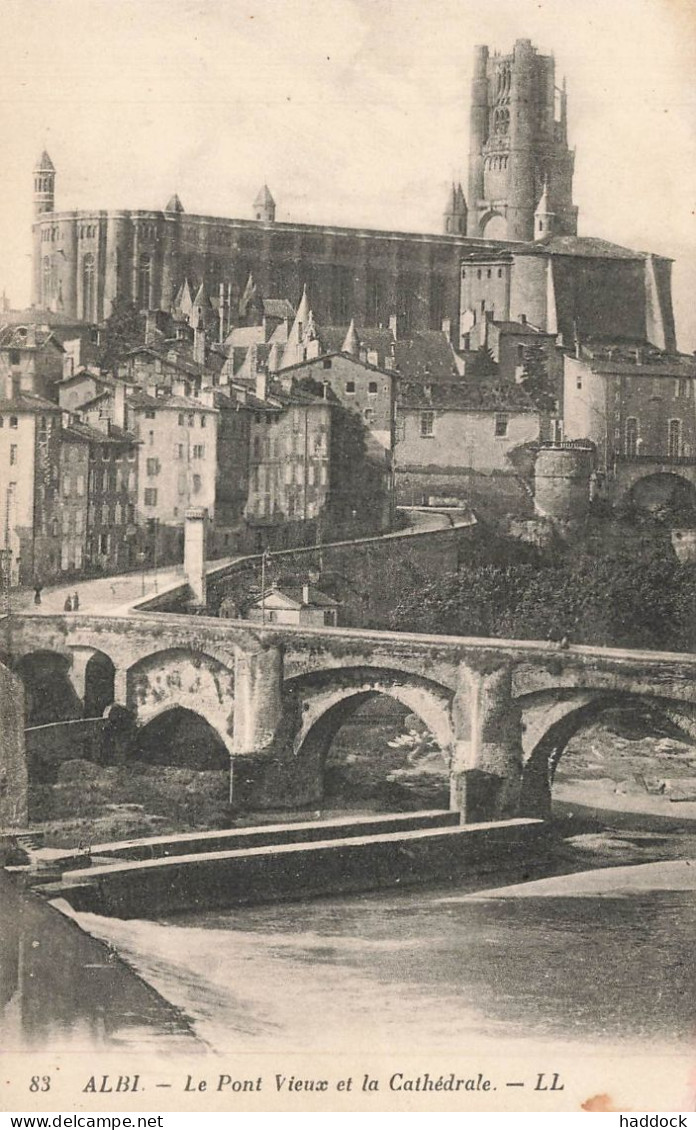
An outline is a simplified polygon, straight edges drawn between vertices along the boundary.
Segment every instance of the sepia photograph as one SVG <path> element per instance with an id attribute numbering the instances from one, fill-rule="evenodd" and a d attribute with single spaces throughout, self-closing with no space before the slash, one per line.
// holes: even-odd
<path id="1" fill-rule="evenodd" d="M 207 0 L 1 0 L 0 111 L 4 126 L 0 187 L 0 1030 L 4 1111 L 546 1112 L 695 1110 L 696 878 L 696 8 L 681 0 Z"/>

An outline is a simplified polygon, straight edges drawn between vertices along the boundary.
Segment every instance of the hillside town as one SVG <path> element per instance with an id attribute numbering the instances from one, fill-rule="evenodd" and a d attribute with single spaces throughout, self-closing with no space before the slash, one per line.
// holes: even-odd
<path id="1" fill-rule="evenodd" d="M 46 150 L 34 166 L 33 303 L 28 309 L 0 308 L 0 533 L 5 587 L 36 586 L 181 561 L 186 510 L 205 510 L 209 557 L 320 543 L 393 529 L 400 508 L 444 508 L 522 520 L 581 521 L 593 505 L 670 515 L 677 526 L 691 528 L 696 485 L 696 359 L 677 350 L 668 259 L 577 233 L 578 211 L 572 202 L 573 154 L 568 145 L 568 96 L 555 80 L 554 61 L 520 39 L 508 57 L 477 49 L 471 98 L 472 136 L 468 191 L 453 183 L 438 236 L 282 223 L 270 187 L 262 185 L 247 221 L 188 215 L 176 193 L 161 212 L 64 211 L 58 193 L 58 174 Z M 529 110 L 521 96 L 530 83 L 542 83 L 544 98 Z"/>

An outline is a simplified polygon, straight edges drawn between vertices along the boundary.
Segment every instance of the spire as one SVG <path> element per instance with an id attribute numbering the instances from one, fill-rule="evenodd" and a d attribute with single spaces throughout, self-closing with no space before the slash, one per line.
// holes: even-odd
<path id="1" fill-rule="evenodd" d="M 180 315 L 190 319 L 193 311 L 193 299 L 190 286 L 187 278 L 185 278 L 178 291 L 175 297 L 173 305 L 173 314 Z"/>
<path id="2" fill-rule="evenodd" d="M 212 304 L 208 295 L 204 280 L 200 285 L 193 300 L 194 307 L 201 310 L 201 311 L 212 310 Z"/>
<path id="3" fill-rule="evenodd" d="M 548 182 L 545 178 L 542 194 L 534 214 L 534 236 L 535 240 L 545 239 L 549 236 L 554 234 L 554 227 L 555 213 L 550 209 L 548 186 Z"/>
<path id="4" fill-rule="evenodd" d="M 445 234 L 451 234 L 462 235 L 466 234 L 468 210 L 461 183 L 452 182 L 446 208 L 443 217 Z"/>
<path id="5" fill-rule="evenodd" d="M 264 222 L 272 223 L 275 219 L 276 204 L 267 184 L 264 183 L 255 198 L 253 206 L 255 219 Z"/>
<path id="6" fill-rule="evenodd" d="M 246 317 L 250 306 L 253 302 L 256 296 L 257 290 L 255 281 L 251 272 L 250 272 L 242 295 L 239 301 L 239 316 Z"/>
<path id="7" fill-rule="evenodd" d="M 55 167 L 46 149 L 44 149 L 41 154 L 35 166 L 34 171 L 37 172 L 50 172 L 55 173 Z"/>
<path id="8" fill-rule="evenodd" d="M 360 342 L 355 325 L 354 319 L 351 319 L 350 325 L 347 332 L 345 339 L 341 348 L 341 352 L 357 356 L 359 355 L 360 346 Z"/>
<path id="9" fill-rule="evenodd" d="M 174 213 L 183 213 L 185 210 L 177 193 L 171 196 L 166 205 L 165 212 Z"/>

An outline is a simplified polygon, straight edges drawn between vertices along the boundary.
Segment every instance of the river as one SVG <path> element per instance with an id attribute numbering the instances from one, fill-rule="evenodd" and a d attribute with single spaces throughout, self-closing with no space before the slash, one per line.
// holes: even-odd
<path id="1" fill-rule="evenodd" d="M 696 936 L 696 866 L 679 859 L 683 835 L 630 837 L 593 834 L 566 845 L 558 870 L 575 873 L 474 893 L 469 886 L 364 895 L 187 915 L 155 922 L 76 915 L 79 925 L 114 948 L 175 1011 L 179 1027 L 149 1000 L 151 1019 L 139 1000 L 135 1034 L 115 1013 L 104 1023 L 104 1000 L 85 978 L 78 936 L 61 944 L 73 947 L 74 997 L 61 993 L 59 1023 L 43 1027 L 54 1047 L 72 1038 L 71 1023 L 84 1027 L 90 1008 L 102 1017 L 97 1037 L 100 1046 L 137 1044 L 148 1025 L 150 1045 L 194 1037 L 215 1051 L 344 1050 L 355 1047 L 440 1048 L 475 1044 L 479 1051 L 523 1048 L 530 1039 L 570 1047 L 588 1043 L 638 1050 L 642 1047 L 684 1049 L 693 1041 L 696 976 L 693 941 Z M 50 963 L 31 988 L 50 1014 L 54 992 Z M 597 867 L 597 851 L 610 854 L 619 867 Z M 594 867 L 578 870 L 594 854 Z"/>

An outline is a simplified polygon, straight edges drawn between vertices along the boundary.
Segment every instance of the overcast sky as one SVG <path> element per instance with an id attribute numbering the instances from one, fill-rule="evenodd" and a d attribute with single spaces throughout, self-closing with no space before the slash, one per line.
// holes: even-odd
<path id="1" fill-rule="evenodd" d="M 32 166 L 45 145 L 57 166 L 57 208 L 161 208 L 176 190 L 188 211 L 249 218 L 255 192 L 266 179 L 278 204 L 277 220 L 439 231 L 447 186 L 454 175 L 466 182 L 469 88 L 473 45 L 483 43 L 507 53 L 516 38 L 525 37 L 556 57 L 558 79 L 568 76 L 570 142 L 577 147 L 575 199 L 580 209 L 580 232 L 673 257 L 678 335 L 682 349 L 696 350 L 696 6 L 689 0 L 261 0 L 2 0 L 3 28 L 0 46 L 0 112 L 4 129 L 0 173 L 0 283 L 16 306 L 29 300 Z"/>

